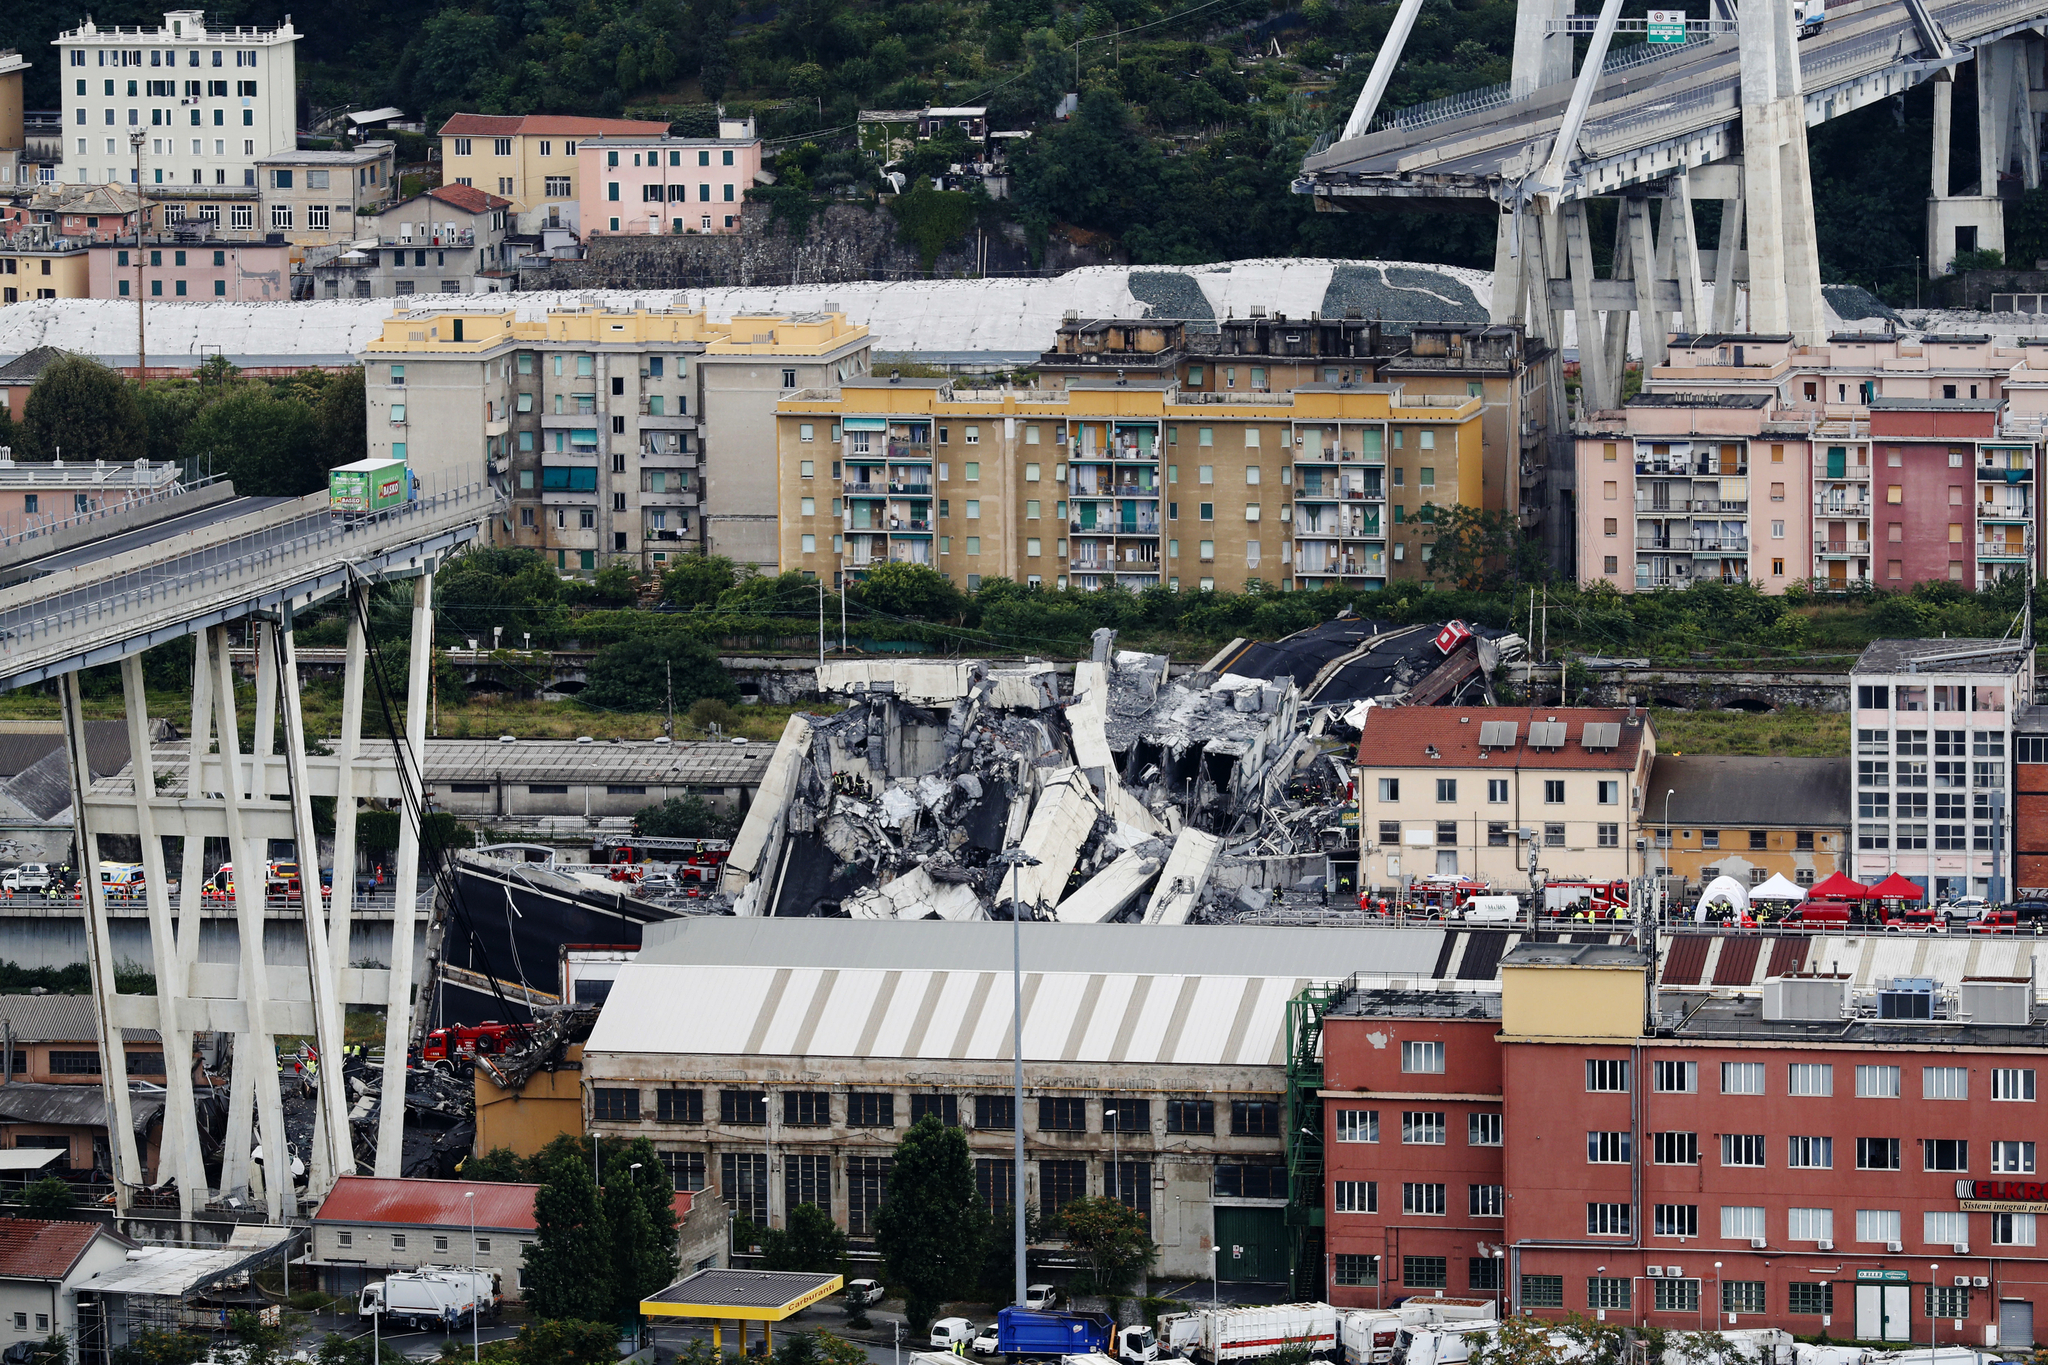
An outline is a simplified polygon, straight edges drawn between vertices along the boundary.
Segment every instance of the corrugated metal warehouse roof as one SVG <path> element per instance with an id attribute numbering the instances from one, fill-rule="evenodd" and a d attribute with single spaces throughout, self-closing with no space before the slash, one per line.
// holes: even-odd
<path id="1" fill-rule="evenodd" d="M 590 1054 L 702 1054 L 999 1061 L 1011 1059 L 1011 997 L 1007 972 L 645 965 L 623 968 L 585 1049 Z M 1308 983 L 1309 977 L 1212 976 L 1026 971 L 1024 979 L 1024 1051 L 1027 1061 L 1241 1066 L 1282 1064 L 1286 1002 Z"/>

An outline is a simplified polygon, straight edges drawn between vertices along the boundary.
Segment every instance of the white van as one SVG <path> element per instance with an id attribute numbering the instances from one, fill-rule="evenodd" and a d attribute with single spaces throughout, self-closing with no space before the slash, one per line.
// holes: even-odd
<path id="1" fill-rule="evenodd" d="M 936 1320 L 932 1325 L 929 1343 L 932 1347 L 945 1351 L 952 1351 L 957 1343 L 964 1347 L 977 1334 L 974 1324 L 966 1318 L 950 1317 Z"/>
<path id="2" fill-rule="evenodd" d="M 1511 895 L 1485 895 L 1472 897 L 1463 905 L 1459 918 L 1468 923 L 1515 923 L 1521 918 L 1521 908 L 1518 899 Z"/>

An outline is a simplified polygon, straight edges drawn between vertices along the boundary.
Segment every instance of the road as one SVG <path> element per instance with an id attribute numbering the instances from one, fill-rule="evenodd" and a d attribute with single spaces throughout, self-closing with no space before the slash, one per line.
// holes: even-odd
<path id="1" fill-rule="evenodd" d="M 22 582 L 57 570 L 108 558 L 154 543 L 171 535 L 198 530 L 293 500 L 288 498 L 244 496 L 186 513 L 27 562 L 9 571 L 6 576 L 10 582 Z"/>

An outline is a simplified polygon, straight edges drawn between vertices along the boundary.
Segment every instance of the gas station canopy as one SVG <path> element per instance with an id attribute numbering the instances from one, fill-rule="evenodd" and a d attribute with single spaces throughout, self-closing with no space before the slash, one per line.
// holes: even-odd
<path id="1" fill-rule="evenodd" d="M 768 1324 L 779 1322 L 839 1292 L 845 1284 L 842 1275 L 710 1268 L 695 1272 L 640 1303 L 640 1312 L 651 1317 L 708 1319 L 714 1326 L 723 1321 L 740 1322 L 744 1340 L 744 1322 L 759 1321 Z"/>

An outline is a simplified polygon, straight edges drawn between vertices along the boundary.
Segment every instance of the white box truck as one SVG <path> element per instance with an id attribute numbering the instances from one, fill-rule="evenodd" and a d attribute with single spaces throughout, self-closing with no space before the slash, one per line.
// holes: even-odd
<path id="1" fill-rule="evenodd" d="M 1340 1325 L 1340 1340 L 1344 1365 L 1385 1365 L 1400 1358 L 1406 1350 L 1406 1334 L 1423 1327 L 1459 1323 L 1491 1322 L 1497 1317 L 1497 1304 L 1490 1298 L 1414 1297 L 1393 1308 L 1349 1310 L 1343 1314 Z"/>
<path id="2" fill-rule="evenodd" d="M 1314 1356 L 1327 1357 L 1337 1353 L 1337 1310 L 1328 1304 L 1318 1302 L 1280 1305 L 1215 1308 L 1161 1316 L 1159 1343 L 1166 1351 L 1212 1365 L 1225 1362 L 1256 1359 L 1291 1349 L 1305 1349 Z"/>
<path id="3" fill-rule="evenodd" d="M 359 1317 L 383 1316 L 387 1322 L 397 1322 L 416 1328 L 449 1322 L 451 1309 L 456 1322 L 466 1326 L 477 1312 L 489 1315 L 498 1307 L 497 1277 L 490 1272 L 450 1269 L 393 1274 L 363 1287 L 359 1302 Z"/>

